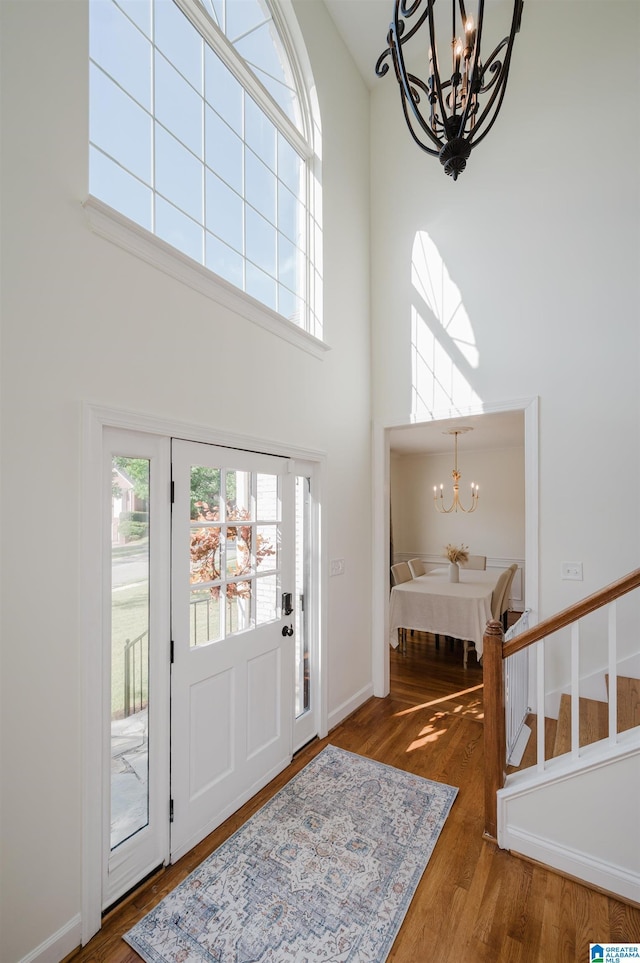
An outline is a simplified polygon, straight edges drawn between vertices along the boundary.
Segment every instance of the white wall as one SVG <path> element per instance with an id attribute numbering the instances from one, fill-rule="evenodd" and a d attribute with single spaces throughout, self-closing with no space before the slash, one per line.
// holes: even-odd
<path id="1" fill-rule="evenodd" d="M 448 508 L 452 500 L 452 455 L 437 454 L 431 455 L 410 454 L 393 456 L 391 462 L 391 495 L 394 547 L 395 554 L 403 557 L 420 556 L 444 556 L 444 548 L 448 543 L 468 545 L 471 554 L 485 555 L 489 558 L 524 559 L 525 548 L 524 495 L 524 448 L 510 448 L 491 451 L 471 451 L 459 456 L 459 469 L 462 473 L 460 485 L 460 500 L 467 509 L 471 503 L 470 484 L 472 480 L 481 486 L 478 507 L 472 514 L 457 513 L 441 514 L 433 506 L 433 487 L 444 483 L 444 504 Z"/>
<path id="2" fill-rule="evenodd" d="M 640 181 L 637 176 L 640 130 L 628 121 L 640 88 L 640 65 L 634 48 L 640 29 L 640 4 L 633 2 L 526 2 L 502 111 L 486 140 L 474 151 L 457 183 L 446 177 L 437 161 L 417 149 L 406 129 L 393 76 L 380 81 L 372 96 L 372 290 L 374 418 L 379 426 L 395 426 L 527 398 L 539 397 L 539 617 L 547 617 L 638 567 L 640 501 L 636 496 L 640 475 Z M 561 561 L 582 561 L 584 581 L 561 581 Z M 616 823 L 606 851 L 617 855 L 625 845 L 625 827 Z M 623 798 L 638 798 L 637 769 L 624 775 Z M 545 835 L 532 806 L 522 831 Z M 584 633 L 585 665 L 593 669 L 595 637 Z M 638 612 L 635 604 L 635 630 L 620 644 L 638 649 Z M 550 676 L 566 671 L 566 660 L 545 667 Z"/>
<path id="3" fill-rule="evenodd" d="M 639 352 L 640 182 L 636 175 L 640 136 L 637 125 L 629 125 L 629 111 L 640 86 L 640 67 L 634 48 L 640 25 L 640 4 L 623 2 L 526 3 L 514 53 L 509 84 L 500 116 L 456 183 L 445 176 L 438 161 L 419 151 L 407 132 L 393 76 L 380 80 L 372 95 L 372 288 L 374 417 L 380 426 L 392 426 L 539 395 L 540 617 L 548 616 L 633 569 L 638 563 L 640 501 L 634 496 L 640 473 L 640 405 Z M 608 81 L 583 88 L 586 63 L 630 96 L 615 97 Z M 561 561 L 583 561 L 583 582 L 560 580 Z"/>
<path id="4" fill-rule="evenodd" d="M 2 351 L 3 530 L 2 684 L 2 962 L 15 963 L 69 926 L 75 931 L 81 904 L 81 675 L 84 640 L 79 634 L 81 406 L 88 401 L 326 452 L 323 517 L 328 556 L 345 558 L 346 576 L 327 580 L 329 714 L 336 719 L 345 705 L 370 691 L 370 578 L 359 562 L 370 555 L 369 213 L 368 94 L 336 36 L 322 3 L 297 3 L 311 58 L 323 122 L 324 276 L 325 335 L 332 349 L 322 361 L 279 339 L 90 232 L 81 205 L 87 191 L 88 13 L 86 0 L 51 2 L 2 2 Z"/>
<path id="5" fill-rule="evenodd" d="M 640 752 L 620 746 L 611 751 L 613 759 L 588 765 L 588 750 L 584 750 L 584 770 L 570 779 L 563 772 L 563 761 L 558 757 L 555 778 L 547 784 L 540 784 L 528 793 L 521 792 L 516 782 L 500 792 L 498 801 L 501 828 L 500 845 L 605 890 L 637 903 L 640 899 L 640 845 L 638 837 L 638 801 L 637 788 L 640 784 Z"/>

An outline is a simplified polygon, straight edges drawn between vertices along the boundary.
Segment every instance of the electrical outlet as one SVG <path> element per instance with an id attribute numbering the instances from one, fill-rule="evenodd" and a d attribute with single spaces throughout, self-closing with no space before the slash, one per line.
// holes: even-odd
<path id="1" fill-rule="evenodd" d="M 330 562 L 330 576 L 343 575 L 345 570 L 345 561 L 342 557 L 338 559 L 332 559 Z"/>
<path id="2" fill-rule="evenodd" d="M 563 562 L 561 566 L 561 579 L 566 580 L 583 580 L 583 566 L 581 562 Z"/>

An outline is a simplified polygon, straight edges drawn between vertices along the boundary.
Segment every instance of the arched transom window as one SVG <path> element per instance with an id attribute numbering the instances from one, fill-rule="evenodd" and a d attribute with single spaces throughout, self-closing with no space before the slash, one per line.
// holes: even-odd
<path id="1" fill-rule="evenodd" d="M 319 230 L 311 205 L 314 156 L 307 100 L 283 21 L 271 0 L 90 0 L 90 194 L 262 304 L 317 337 L 321 335 L 316 303 L 319 288 L 313 254 Z"/>

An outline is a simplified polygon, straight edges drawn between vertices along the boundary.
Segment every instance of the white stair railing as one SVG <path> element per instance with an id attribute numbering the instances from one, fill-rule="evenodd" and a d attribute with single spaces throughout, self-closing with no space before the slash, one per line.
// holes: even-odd
<path id="1" fill-rule="evenodd" d="M 580 756 L 580 632 L 581 619 L 571 623 L 570 654 L 570 681 L 567 693 L 571 696 L 570 745 L 570 756 L 576 761 Z M 607 657 L 609 684 L 608 695 L 608 741 L 612 746 L 618 741 L 617 722 L 617 600 L 607 603 Z M 548 764 L 545 758 L 545 727 L 544 722 L 546 714 L 545 670 L 545 646 L 550 636 L 536 643 L 536 711 L 539 722 L 537 729 L 537 769 L 542 772 Z M 512 660 L 527 655 L 525 649 L 506 659 L 507 667 Z"/>

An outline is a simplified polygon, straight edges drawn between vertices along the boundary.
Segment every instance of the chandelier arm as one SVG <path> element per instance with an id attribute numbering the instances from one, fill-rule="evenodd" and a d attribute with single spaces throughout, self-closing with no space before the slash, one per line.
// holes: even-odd
<path id="1" fill-rule="evenodd" d="M 476 35 L 473 50 L 473 60 L 470 73 L 469 87 L 465 105 L 458 131 L 458 136 L 462 138 L 464 135 L 472 105 L 476 103 L 477 98 L 474 95 L 474 78 L 478 71 L 478 67 L 480 60 L 481 39 L 484 14 L 484 0 L 478 0 Z M 467 18 L 463 0 L 460 0 L 461 15 L 466 28 Z M 470 144 L 473 128 L 470 132 L 468 140 Z"/>
<path id="2" fill-rule="evenodd" d="M 493 62 L 502 48 L 506 45 L 506 52 L 504 60 L 498 69 L 497 75 L 484 89 L 489 89 L 495 84 L 497 85 L 490 98 L 477 120 L 474 129 L 471 133 L 469 139 L 475 147 L 484 139 L 491 129 L 499 113 L 506 90 L 515 35 L 519 32 L 521 23 L 524 0 L 514 0 L 514 8 L 510 33 L 494 50 L 483 68 L 480 80 L 482 80 L 486 71 L 494 67 Z M 494 106 L 497 98 L 497 104 L 489 123 L 479 136 L 475 137 L 475 133 L 481 129 L 486 119 Z"/>
<path id="3" fill-rule="evenodd" d="M 446 137 L 446 121 L 447 115 L 444 104 L 443 95 L 443 91 L 447 86 L 451 86 L 451 82 L 441 83 L 435 38 L 435 27 L 433 13 L 433 8 L 435 1 L 431 2 L 427 0 L 427 7 L 429 30 L 429 42 L 433 57 L 433 80 L 438 100 L 443 127 L 443 131 Z M 438 143 L 441 149 L 447 141 L 438 139 Z M 452 8 L 455 10 L 455 1 Z"/>
<path id="4" fill-rule="evenodd" d="M 393 20 L 387 36 L 387 47 L 378 58 L 375 68 L 376 76 L 383 77 L 389 71 L 389 63 L 383 63 L 388 56 L 392 56 L 395 62 L 392 34 L 396 37 L 395 44 L 399 48 L 413 37 L 428 16 L 428 9 L 424 10 L 415 24 L 405 33 L 406 22 L 405 18 L 412 17 L 424 0 L 415 0 L 409 7 L 404 0 L 395 0 Z M 400 9 L 402 17 L 397 14 Z"/>
<path id="5" fill-rule="evenodd" d="M 440 507 L 438 504 L 437 499 L 436 501 L 437 496 L 434 496 L 434 503 L 436 510 L 440 513 L 448 514 L 453 512 L 455 506 L 455 502 L 452 502 L 452 505 L 448 509 L 444 508 L 444 504 L 442 501 Z"/>
<path id="6" fill-rule="evenodd" d="M 411 31 L 406 37 L 399 39 L 404 27 L 398 16 L 398 9 L 400 0 L 396 0 L 394 18 L 389 31 L 389 41 L 397 80 L 400 86 L 402 106 L 406 121 L 413 139 L 425 152 L 437 156 L 443 143 L 435 134 L 423 116 L 418 106 L 419 98 L 413 96 L 411 84 L 416 88 L 422 89 L 428 96 L 428 89 L 423 81 L 407 72 L 402 49 L 402 43 L 411 36 Z M 421 131 L 439 150 L 434 150 L 421 141 L 413 127 L 409 113 L 409 105 L 411 109 L 411 115 Z M 427 12 L 429 16 L 430 37 L 433 46 L 433 28 L 431 4 L 429 4 Z M 420 23 L 424 22 L 425 14 L 420 17 Z"/>
<path id="7" fill-rule="evenodd" d="M 425 152 L 433 156 L 438 156 L 441 145 L 439 141 L 429 128 L 425 127 L 421 115 L 417 114 L 414 109 L 410 115 L 407 107 L 405 91 L 401 89 L 401 98 L 402 108 L 410 135 L 416 144 Z M 412 116 L 416 117 L 421 127 L 438 149 L 431 148 L 421 141 L 413 128 L 412 121 Z"/>
<path id="8" fill-rule="evenodd" d="M 510 60 L 510 55 L 509 59 L 505 61 L 498 79 L 498 84 L 491 97 L 478 119 L 469 139 L 475 148 L 485 138 L 493 126 L 498 116 L 506 90 Z M 481 131 L 478 136 L 474 136 L 476 132 L 481 130 L 496 100 L 497 97 L 497 103 L 489 120 L 485 129 Z"/>

